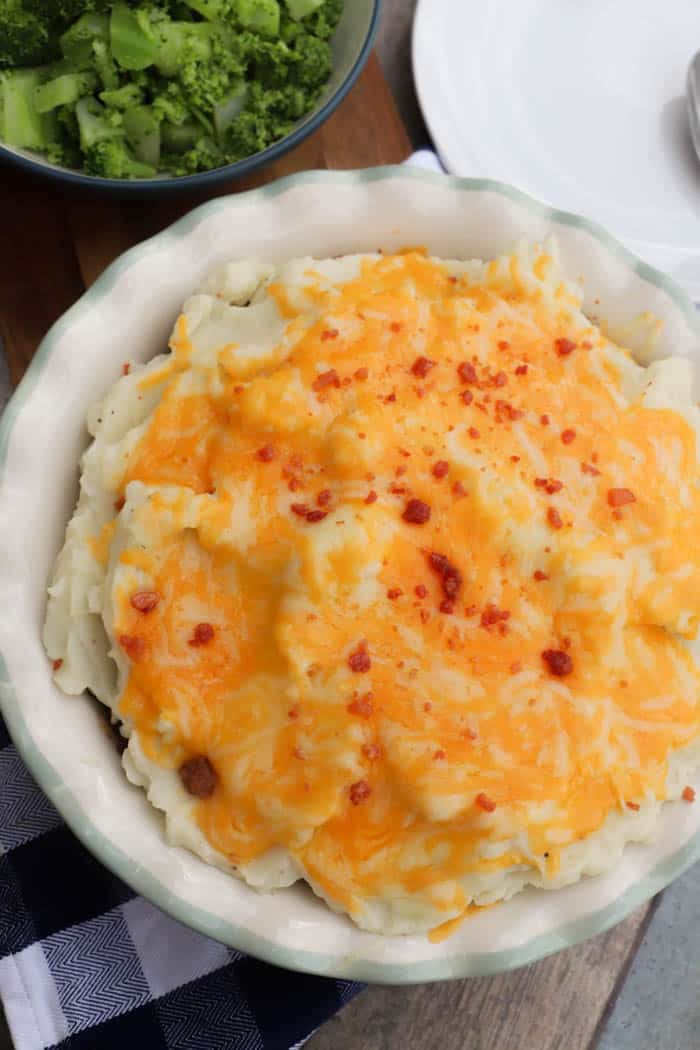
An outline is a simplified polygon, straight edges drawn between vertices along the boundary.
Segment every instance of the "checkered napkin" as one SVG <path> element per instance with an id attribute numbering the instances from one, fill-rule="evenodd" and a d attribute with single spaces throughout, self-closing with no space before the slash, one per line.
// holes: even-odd
<path id="1" fill-rule="evenodd" d="M 268 1050 L 285 1050 L 302 1045 L 311 1033 L 356 993 L 362 985 L 288 972 L 258 961 L 187 929 L 135 894 L 84 849 L 30 777 L 0 720 L 0 995 L 17 1050 Z"/>

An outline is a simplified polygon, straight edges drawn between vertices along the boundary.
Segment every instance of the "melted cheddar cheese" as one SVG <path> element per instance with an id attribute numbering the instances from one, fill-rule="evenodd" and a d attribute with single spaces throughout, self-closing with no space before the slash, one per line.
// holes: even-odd
<path id="1" fill-rule="evenodd" d="M 692 651 L 700 613 L 700 500 L 696 408 L 673 405 L 688 382 L 684 364 L 670 361 L 644 369 L 582 314 L 580 290 L 562 278 L 551 255 L 536 247 L 487 263 L 445 263 L 418 252 L 290 264 L 231 274 L 188 302 L 176 325 L 169 355 L 118 382 L 145 412 L 100 461 L 108 499 L 84 543 L 104 570 L 104 622 L 121 675 L 110 704 L 137 743 L 145 784 L 163 770 L 211 857 L 243 872 L 280 849 L 320 895 L 363 925 L 391 932 L 429 928 L 532 883 L 555 887 L 592 869 L 582 847 L 615 822 L 619 842 L 639 836 L 633 822 L 670 795 L 669 761 L 699 737 L 698 670 Z M 192 758 L 205 759 L 216 783 L 211 791 L 188 794 L 181 769 Z"/>

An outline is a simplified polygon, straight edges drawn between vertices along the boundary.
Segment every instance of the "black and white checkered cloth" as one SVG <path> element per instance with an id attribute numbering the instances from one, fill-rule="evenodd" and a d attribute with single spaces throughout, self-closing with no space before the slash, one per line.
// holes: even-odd
<path id="1" fill-rule="evenodd" d="M 301 1045 L 310 1034 L 360 989 L 360 985 L 285 971 L 236 952 L 181 925 L 135 894 L 88 853 L 64 824 L 56 810 L 37 787 L 12 744 L 0 718 L 0 995 L 17 1050 L 273 1050 L 288 1050 Z"/>

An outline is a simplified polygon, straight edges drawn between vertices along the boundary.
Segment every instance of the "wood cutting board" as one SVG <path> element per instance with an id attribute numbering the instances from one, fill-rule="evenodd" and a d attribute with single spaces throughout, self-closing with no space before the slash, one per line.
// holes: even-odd
<path id="1" fill-rule="evenodd" d="M 410 153 L 410 143 L 376 57 L 372 55 L 354 88 L 329 120 L 299 147 L 252 177 L 227 183 L 205 193 L 174 195 L 165 199 L 121 200 L 82 191 L 58 189 L 47 180 L 33 178 L 11 167 L 0 168 L 0 204 L 3 210 L 0 237 L 0 336 L 4 346 L 13 385 L 18 382 L 47 330 L 118 255 L 142 240 L 152 236 L 207 199 L 254 188 L 288 174 L 310 169 L 354 169 L 402 162 Z"/>

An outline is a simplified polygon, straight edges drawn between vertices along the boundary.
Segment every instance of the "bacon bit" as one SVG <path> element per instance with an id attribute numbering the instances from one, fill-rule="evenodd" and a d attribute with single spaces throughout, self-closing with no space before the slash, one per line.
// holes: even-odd
<path id="1" fill-rule="evenodd" d="M 288 483 L 288 487 L 289 491 L 294 492 L 298 491 L 302 488 L 302 484 L 298 479 L 293 477 Z"/>
<path id="2" fill-rule="evenodd" d="M 439 460 L 432 466 L 432 473 L 437 479 L 441 479 L 445 477 L 449 471 L 449 463 L 443 460 Z"/>
<path id="3" fill-rule="evenodd" d="M 515 370 L 515 375 L 522 376 L 528 373 L 528 364 L 523 364 L 518 366 Z"/>
<path id="4" fill-rule="evenodd" d="M 315 509 L 309 511 L 306 515 L 306 521 L 311 524 L 320 522 L 326 517 L 328 512 L 321 510 Z"/>
<path id="5" fill-rule="evenodd" d="M 538 569 L 534 571 L 533 576 L 534 579 L 539 582 L 549 580 L 549 575 L 543 571 Z"/>
<path id="6" fill-rule="evenodd" d="M 126 501 L 124 496 L 123 496 L 116 500 L 114 504 L 114 508 L 117 513 L 121 512 L 124 506 Z"/>
<path id="7" fill-rule="evenodd" d="M 396 399 L 396 394 L 397 393 L 393 392 L 391 394 L 387 395 L 384 399 L 385 403 L 389 403 L 396 402 L 397 398 Z"/>
<path id="8" fill-rule="evenodd" d="M 608 490 L 607 499 L 609 506 L 614 507 L 620 507 L 631 503 L 636 502 L 636 498 L 632 491 L 626 488 L 613 488 Z"/>
<path id="9" fill-rule="evenodd" d="M 563 521 L 557 509 L 553 507 L 549 507 L 547 511 L 547 520 L 550 527 L 557 530 L 563 528 Z"/>
<path id="10" fill-rule="evenodd" d="M 331 369 L 326 372 L 321 373 L 316 377 L 312 384 L 312 389 L 315 391 L 321 391 L 330 386 L 336 387 L 336 388 L 340 386 L 340 381 L 337 373 L 335 369 Z"/>
<path id="11" fill-rule="evenodd" d="M 120 645 L 125 651 L 132 661 L 138 660 L 143 654 L 145 650 L 145 641 L 140 637 L 121 634 L 118 639 Z"/>
<path id="12" fill-rule="evenodd" d="M 464 404 L 468 406 L 473 402 L 474 396 L 471 390 L 467 389 L 462 392 L 460 396 Z"/>
<path id="13" fill-rule="evenodd" d="M 502 340 L 500 341 L 499 341 L 497 345 L 499 350 L 505 350 L 509 349 L 510 345 L 509 341 Z"/>
<path id="14" fill-rule="evenodd" d="M 377 492 L 372 489 L 364 499 L 364 503 L 368 505 L 374 503 L 377 499 Z"/>
<path id="15" fill-rule="evenodd" d="M 549 671 L 553 676 L 560 677 L 569 675 L 573 670 L 573 663 L 569 654 L 563 650 L 551 649 L 542 651 L 541 656 Z"/>
<path id="16" fill-rule="evenodd" d="M 439 749 L 434 752 L 433 756 L 433 760 L 438 761 L 446 759 L 446 753 L 443 749 Z"/>
<path id="17" fill-rule="evenodd" d="M 628 801 L 626 803 L 626 807 L 631 810 L 635 811 L 639 811 L 640 807 L 640 805 L 634 802 Z"/>
<path id="18" fill-rule="evenodd" d="M 454 613 L 454 602 L 447 599 L 443 599 L 440 604 L 439 611 L 444 614 L 450 615 Z"/>
<path id="19" fill-rule="evenodd" d="M 423 710 L 426 712 L 430 712 L 432 709 L 432 703 L 430 702 L 425 702 L 423 706 Z"/>
<path id="20" fill-rule="evenodd" d="M 411 367 L 412 374 L 420 378 L 425 378 L 433 367 L 435 367 L 436 362 L 420 355 L 413 363 Z"/>
<path id="21" fill-rule="evenodd" d="M 472 426 L 468 430 L 468 434 L 470 438 L 475 440 L 480 437 L 480 431 L 476 428 Z"/>
<path id="22" fill-rule="evenodd" d="M 410 499 L 406 505 L 402 514 L 402 519 L 408 523 L 421 525 L 426 523 L 430 520 L 431 514 L 431 507 L 426 503 L 418 499 Z"/>
<path id="23" fill-rule="evenodd" d="M 321 334 L 321 340 L 326 341 L 337 338 L 339 334 L 338 329 L 326 329 Z"/>
<path id="24" fill-rule="evenodd" d="M 400 322 L 395 321 L 390 323 L 389 327 L 392 332 L 397 333 L 401 331 L 403 326 Z"/>
<path id="25" fill-rule="evenodd" d="M 276 457 L 276 448 L 272 445 L 268 444 L 258 449 L 256 454 L 258 459 L 263 462 L 270 462 Z"/>
<path id="26" fill-rule="evenodd" d="M 546 414 L 544 414 L 540 416 L 540 424 L 544 426 L 548 426 L 550 423 L 550 417 Z"/>
<path id="27" fill-rule="evenodd" d="M 496 808 L 496 803 L 489 798 L 485 793 L 481 792 L 475 797 L 475 804 L 480 808 L 486 812 L 493 812 Z"/>
<path id="28" fill-rule="evenodd" d="M 204 622 L 196 625 L 191 639 L 189 639 L 188 644 L 193 647 L 199 647 L 208 644 L 214 637 L 214 628 L 210 623 Z"/>
<path id="29" fill-rule="evenodd" d="M 235 394 L 239 394 L 243 392 L 245 388 L 243 385 L 238 384 L 233 387 L 233 391 Z"/>
<path id="30" fill-rule="evenodd" d="M 288 717 L 293 720 L 297 720 L 299 716 L 299 712 L 297 708 L 291 708 L 288 712 Z"/>
<path id="31" fill-rule="evenodd" d="M 695 801 L 696 796 L 696 792 L 694 788 L 688 785 L 683 790 L 682 794 L 682 798 L 686 801 L 691 803 Z"/>
<path id="32" fill-rule="evenodd" d="M 521 661 L 516 661 L 510 664 L 509 670 L 510 674 L 514 675 L 518 673 L 522 670 L 523 665 L 522 665 Z"/>
<path id="33" fill-rule="evenodd" d="M 492 604 L 488 604 L 481 613 L 480 624 L 482 627 L 487 628 L 498 623 L 507 621 L 511 615 L 510 611 L 504 610 L 500 610 Z"/>
<path id="34" fill-rule="evenodd" d="M 320 506 L 326 506 L 330 502 L 332 494 L 331 490 L 325 489 L 319 492 L 316 498 L 317 502 Z"/>
<path id="35" fill-rule="evenodd" d="M 414 592 L 416 596 L 420 599 L 424 599 L 428 593 L 427 588 L 423 584 L 419 584 L 414 588 Z"/>
<path id="36" fill-rule="evenodd" d="M 367 380 L 369 373 L 367 367 L 359 367 L 353 374 L 355 379 L 362 382 Z"/>
<path id="37" fill-rule="evenodd" d="M 499 387 L 504 387 L 507 383 L 507 376 L 505 372 L 499 371 L 493 378 L 492 382 L 494 386 Z"/>
<path id="38" fill-rule="evenodd" d="M 571 444 L 575 439 L 576 435 L 576 431 L 572 429 L 565 429 L 561 434 L 561 441 L 566 445 Z"/>
<path id="39" fill-rule="evenodd" d="M 53 661 L 52 665 L 53 671 L 58 671 L 62 666 L 64 661 L 60 658 L 58 658 Z"/>
<path id="40" fill-rule="evenodd" d="M 187 792 L 200 799 L 205 799 L 212 796 L 218 783 L 218 776 L 208 757 L 204 756 L 196 756 L 185 761 L 178 769 L 180 778 Z"/>
<path id="41" fill-rule="evenodd" d="M 521 457 L 517 455 L 511 455 L 510 458 L 511 462 L 515 463 L 519 462 Z"/>
<path id="42" fill-rule="evenodd" d="M 351 713 L 357 715 L 362 718 L 369 719 L 372 715 L 374 711 L 373 702 L 373 694 L 369 692 L 352 700 L 347 709 Z"/>
<path id="43" fill-rule="evenodd" d="M 387 598 L 390 600 L 395 600 L 403 595 L 403 591 L 399 588 L 390 588 L 387 592 Z"/>
<path id="44" fill-rule="evenodd" d="M 371 795 L 371 789 L 367 782 L 362 780 L 351 785 L 349 789 L 349 794 L 350 800 L 353 805 L 359 805 L 365 802 Z"/>
<path id="45" fill-rule="evenodd" d="M 296 515 L 302 517 L 306 517 L 310 511 L 308 505 L 300 503 L 295 503 L 290 505 L 290 510 Z"/>
<path id="46" fill-rule="evenodd" d="M 365 757 L 371 761 L 379 759 L 382 755 L 382 750 L 380 746 L 374 743 L 362 745 L 362 752 Z"/>
<path id="47" fill-rule="evenodd" d="M 371 667 L 371 659 L 366 647 L 366 643 L 361 643 L 358 648 L 349 654 L 348 659 L 348 665 L 351 671 L 355 673 L 365 673 L 369 671 Z"/>
<path id="48" fill-rule="evenodd" d="M 448 277 L 448 282 L 452 284 L 456 284 L 458 279 L 455 275 L 451 275 L 449 276 Z"/>
<path id="49" fill-rule="evenodd" d="M 451 563 L 445 555 L 435 552 L 430 552 L 428 556 L 429 567 L 441 578 L 442 589 L 446 599 L 450 602 L 457 597 L 462 585 L 462 575 L 459 569 Z M 446 611 L 452 612 L 452 609 Z"/>
<path id="50" fill-rule="evenodd" d="M 458 498 L 465 496 L 468 493 L 461 481 L 456 481 L 453 483 L 452 490 L 453 494 Z"/>
<path id="51" fill-rule="evenodd" d="M 562 482 L 558 479 L 536 478 L 534 483 L 536 487 L 544 489 L 550 495 L 559 492 L 564 487 Z"/>
<path id="52" fill-rule="evenodd" d="M 470 362 L 464 362 L 459 365 L 457 370 L 460 380 L 464 383 L 477 383 L 478 379 L 477 373 L 474 365 Z"/>
<path id="53" fill-rule="evenodd" d="M 130 604 L 136 610 L 142 613 L 147 614 L 157 607 L 161 599 L 160 593 L 153 591 L 142 591 L 133 594 L 130 598 Z"/>
<path id="54" fill-rule="evenodd" d="M 588 475 L 593 476 L 598 476 L 602 473 L 599 469 L 592 465 L 585 462 L 582 462 L 580 465 L 581 472 Z"/>
<path id="55" fill-rule="evenodd" d="M 576 348 L 578 344 L 567 338 L 558 338 L 555 342 L 555 346 L 557 353 L 561 356 L 566 356 L 573 352 Z"/>
<path id="56" fill-rule="evenodd" d="M 122 367 L 122 372 L 124 376 L 126 376 L 130 373 L 131 365 L 128 363 L 124 363 Z"/>

